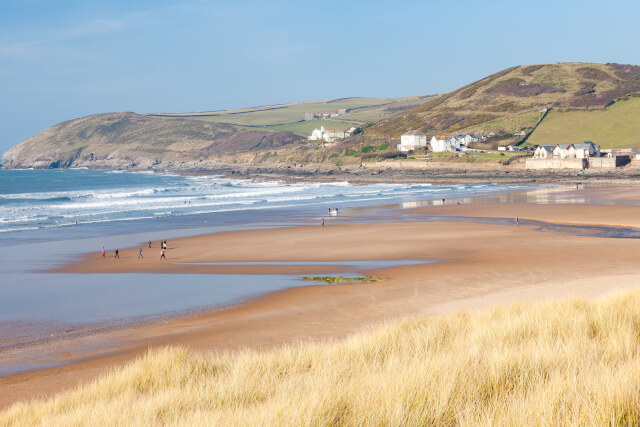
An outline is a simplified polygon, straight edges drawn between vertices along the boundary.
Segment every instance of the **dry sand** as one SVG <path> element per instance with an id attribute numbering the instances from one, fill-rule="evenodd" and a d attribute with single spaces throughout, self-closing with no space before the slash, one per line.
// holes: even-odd
<path id="1" fill-rule="evenodd" d="M 68 272 L 263 273 L 306 273 L 305 266 L 209 266 L 177 265 L 186 262 L 298 261 L 416 259 L 439 260 L 435 263 L 395 267 L 367 272 L 385 278 L 375 283 L 300 287 L 274 293 L 227 310 L 104 332 L 68 344 L 73 351 L 52 352 L 52 358 L 74 362 L 68 365 L 0 378 L 0 408 L 19 400 L 50 395 L 90 379 L 139 355 L 151 347 L 166 345 L 183 345 L 198 351 L 224 351 L 247 347 L 262 348 L 299 341 L 338 338 L 392 319 L 465 310 L 477 310 L 517 301 L 531 301 L 568 296 L 591 297 L 640 284 L 640 240 L 584 237 L 538 232 L 534 227 L 514 224 L 500 225 L 451 221 L 425 221 L 390 218 L 388 222 L 298 227 L 281 229 L 228 232 L 171 240 L 167 251 L 168 261 L 160 261 L 159 255 L 138 260 L 136 249 L 122 250 L 120 262 L 102 261 L 97 254 L 90 254 L 58 271 Z M 446 216 L 520 218 L 562 223 L 640 227 L 640 207 L 569 204 L 537 205 L 521 204 L 470 204 L 417 208 L 411 212 Z M 593 200 L 640 200 L 640 188 L 627 186 L 610 189 L 578 190 L 572 195 Z"/>

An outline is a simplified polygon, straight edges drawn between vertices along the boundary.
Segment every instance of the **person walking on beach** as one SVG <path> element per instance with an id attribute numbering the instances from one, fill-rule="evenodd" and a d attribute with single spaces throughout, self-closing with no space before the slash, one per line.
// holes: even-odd
<path id="1" fill-rule="evenodd" d="M 142 251 L 142 247 L 141 249 L 140 247 L 139 252 L 138 258 L 143 258 Z"/>
<path id="2" fill-rule="evenodd" d="M 119 250 L 117 247 L 115 250 L 115 254 L 114 258 L 120 258 L 119 255 Z"/>
<path id="3" fill-rule="evenodd" d="M 326 226 L 325 225 L 325 221 L 323 217 L 322 222 L 322 227 Z"/>
<path id="4" fill-rule="evenodd" d="M 165 252 L 165 250 L 164 247 L 161 251 L 161 255 L 160 259 L 166 259 Z"/>
<path id="5" fill-rule="evenodd" d="M 517 216 L 515 219 L 516 224 L 519 224 L 519 219 Z"/>
<path id="6" fill-rule="evenodd" d="M 149 240 L 148 245 L 149 248 L 151 248 L 152 244 L 151 240 Z"/>
<path id="7" fill-rule="evenodd" d="M 104 245 L 101 250 L 101 257 L 104 258 L 105 258 L 106 254 L 105 255 L 105 250 Z"/>

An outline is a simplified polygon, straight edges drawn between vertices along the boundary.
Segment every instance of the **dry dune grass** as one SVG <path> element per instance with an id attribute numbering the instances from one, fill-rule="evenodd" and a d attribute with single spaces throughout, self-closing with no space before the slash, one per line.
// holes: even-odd
<path id="1" fill-rule="evenodd" d="M 44 402 L 17 404 L 0 414 L 0 425 L 137 425 L 162 424 L 215 425 L 417 425 L 490 424 L 494 425 L 639 424 L 640 412 L 640 290 L 592 301 L 572 300 L 513 306 L 479 314 L 459 314 L 398 322 L 344 340 L 319 344 L 299 344 L 266 352 L 248 351 L 220 356 L 194 354 L 182 348 L 166 348 L 150 352 L 140 360 L 80 388 Z"/>

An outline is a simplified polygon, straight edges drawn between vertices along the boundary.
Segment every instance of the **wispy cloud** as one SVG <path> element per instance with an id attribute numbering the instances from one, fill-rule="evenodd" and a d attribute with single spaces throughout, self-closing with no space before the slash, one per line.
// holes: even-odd
<path id="1" fill-rule="evenodd" d="M 149 24 L 155 22 L 154 14 L 176 7 L 182 7 L 183 3 L 175 6 L 151 9 L 127 13 L 115 18 L 105 19 L 106 18 L 91 19 L 73 26 L 46 30 L 40 32 L 30 40 L 12 41 L 6 41 L 0 40 L 0 58 L 9 58 L 29 60 L 39 58 L 41 54 L 49 52 L 57 45 L 62 42 L 74 39 L 96 36 L 122 31 L 126 29 Z"/>

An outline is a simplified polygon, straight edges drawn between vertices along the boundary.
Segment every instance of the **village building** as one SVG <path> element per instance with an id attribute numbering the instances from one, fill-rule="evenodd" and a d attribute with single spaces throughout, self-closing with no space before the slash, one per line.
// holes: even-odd
<path id="1" fill-rule="evenodd" d="M 598 157 L 602 154 L 599 146 L 589 141 L 578 144 L 573 144 L 576 151 L 577 158 Z"/>
<path id="2" fill-rule="evenodd" d="M 466 151 L 468 143 L 465 143 L 464 139 L 453 137 L 445 138 L 447 137 L 439 137 L 433 136 L 430 142 L 431 148 L 433 152 L 445 152 Z"/>
<path id="3" fill-rule="evenodd" d="M 546 159 L 546 158 L 569 159 L 583 159 L 591 157 L 600 157 L 600 147 L 592 142 L 586 142 L 578 144 L 557 144 L 553 146 L 549 145 L 541 145 L 537 146 L 534 152 L 534 158 Z"/>
<path id="4" fill-rule="evenodd" d="M 454 136 L 455 139 L 459 141 L 459 143 L 463 144 L 467 146 L 472 142 L 479 142 L 484 140 L 485 136 L 481 135 L 469 134 L 459 134 Z"/>
<path id="5" fill-rule="evenodd" d="M 557 144 L 553 146 L 547 145 L 542 145 L 536 146 L 533 157 L 526 159 L 526 169 L 573 169 L 614 168 L 626 165 L 630 160 L 630 155 L 625 155 L 609 153 L 607 156 L 603 156 L 599 146 L 590 141 L 578 144 Z"/>
<path id="6" fill-rule="evenodd" d="M 539 145 L 535 148 L 534 152 L 533 157 L 539 159 L 543 159 L 552 158 L 553 156 L 553 152 L 554 146 L 552 145 Z"/>
<path id="7" fill-rule="evenodd" d="M 576 150 L 573 144 L 558 144 L 553 147 L 552 151 L 553 157 L 563 159 L 567 159 L 578 158 Z"/>
<path id="8" fill-rule="evenodd" d="M 401 143 L 397 145 L 397 149 L 401 151 L 405 152 L 428 146 L 427 145 L 427 139 L 425 134 L 421 132 L 417 131 L 409 131 L 401 136 Z"/>
<path id="9" fill-rule="evenodd" d="M 334 142 L 339 139 L 343 139 L 352 135 L 356 128 L 352 126 L 348 131 L 343 130 L 339 130 L 327 129 L 323 126 L 319 129 L 314 129 L 311 135 L 307 139 L 311 141 L 322 140 L 328 143 Z"/>

